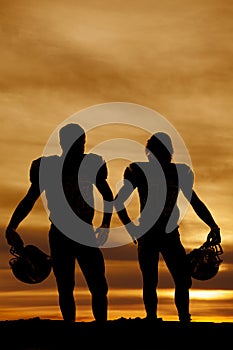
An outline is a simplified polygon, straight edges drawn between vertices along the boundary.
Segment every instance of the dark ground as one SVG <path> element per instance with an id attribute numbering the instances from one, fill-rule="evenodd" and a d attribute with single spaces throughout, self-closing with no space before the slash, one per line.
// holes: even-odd
<path id="1" fill-rule="evenodd" d="M 102 325 L 95 322 L 78 322 L 67 324 L 63 321 L 34 319 L 10 321 L 0 321 L 0 337 L 1 341 L 0 350 L 58 350 L 62 349 L 66 350 L 81 349 L 130 349 L 150 350 L 148 349 L 194 349 L 198 350 L 203 349 L 209 350 L 216 349 L 224 350 L 232 347 L 233 327 L 233 323 L 223 323 L 193 322 L 187 325 L 183 325 L 175 321 L 157 321 L 149 322 L 143 319 L 138 318 L 134 319 L 127 319 L 123 318 L 110 321 Z"/>

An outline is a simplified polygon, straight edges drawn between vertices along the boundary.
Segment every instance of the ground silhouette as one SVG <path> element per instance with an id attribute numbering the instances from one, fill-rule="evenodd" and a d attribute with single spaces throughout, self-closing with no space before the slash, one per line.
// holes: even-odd
<path id="1" fill-rule="evenodd" d="M 231 343 L 233 331 L 233 323 L 195 322 L 188 324 L 184 324 L 174 321 L 148 321 L 139 318 L 131 319 L 122 318 L 114 320 L 110 320 L 103 324 L 94 322 L 81 322 L 67 323 L 62 320 L 49 320 L 37 318 L 32 319 L 7 321 L 0 321 L 1 349 L 8 350 L 14 349 L 21 350 L 58 350 L 62 349 L 66 350 L 81 349 L 131 349 L 149 350 L 156 349 L 173 349 L 177 348 L 182 349 L 225 349 L 225 346 L 231 347 Z"/>

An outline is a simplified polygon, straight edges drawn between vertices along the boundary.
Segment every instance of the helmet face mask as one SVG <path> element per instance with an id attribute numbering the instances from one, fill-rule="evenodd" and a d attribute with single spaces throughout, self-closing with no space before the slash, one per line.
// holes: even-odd
<path id="1" fill-rule="evenodd" d="M 188 260 L 190 268 L 191 277 L 198 280 L 207 280 L 212 278 L 219 272 L 219 267 L 223 260 L 219 256 L 224 253 L 220 244 L 215 245 L 211 245 L 206 242 L 199 248 L 194 249 L 189 253 L 187 255 Z"/>
<path id="2" fill-rule="evenodd" d="M 10 253 L 15 256 L 9 260 L 9 264 L 12 271 L 15 277 L 22 282 L 29 284 L 34 284 L 39 283 L 45 280 L 49 275 L 51 271 L 51 257 L 42 251 L 37 247 L 33 245 L 27 245 L 18 253 L 12 246 Z"/>

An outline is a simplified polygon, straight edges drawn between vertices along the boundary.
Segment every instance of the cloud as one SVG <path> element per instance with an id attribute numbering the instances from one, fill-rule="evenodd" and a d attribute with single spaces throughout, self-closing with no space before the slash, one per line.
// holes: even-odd
<path id="1" fill-rule="evenodd" d="M 166 1 L 160 2 L 135 0 L 133 4 L 129 1 L 110 2 L 106 0 L 100 2 L 90 1 L 58 0 L 56 4 L 43 0 L 39 2 L 23 0 L 19 2 L 2 1 L 0 18 L 3 30 L 1 37 L 1 141 L 1 200 L 1 228 L 7 222 L 11 213 L 28 186 L 28 170 L 31 160 L 40 155 L 47 140 L 54 128 L 66 118 L 78 110 L 97 103 L 116 101 L 136 102 L 159 111 L 176 127 L 184 139 L 190 153 L 195 173 L 195 186 L 201 198 L 206 202 L 221 228 L 224 246 L 224 268 L 218 276 L 207 284 L 200 284 L 200 288 L 231 288 L 232 238 L 231 226 L 232 206 L 232 175 L 233 167 L 231 155 L 232 143 L 232 59 L 232 28 L 231 3 L 225 2 L 220 5 L 218 1 L 206 2 Z M 137 287 L 140 282 L 135 245 L 104 250 L 111 284 L 120 288 L 124 285 Z M 27 241 L 33 241 L 46 249 L 47 219 L 39 205 L 23 225 L 21 231 Z M 203 243 L 206 227 L 188 212 L 181 226 L 184 243 L 188 249 Z M 1 255 L 1 274 L 4 278 L 4 290 L 16 290 L 20 288 L 7 269 L 8 249 L 2 234 Z M 171 282 L 162 265 L 161 283 L 168 287 Z M 142 140 L 142 136 L 135 132 L 136 140 Z M 99 135 L 96 142 L 103 140 Z M 113 135 L 106 129 L 106 135 Z M 129 279 L 126 270 L 131 273 Z M 91 140 L 88 147 L 94 144 Z"/>

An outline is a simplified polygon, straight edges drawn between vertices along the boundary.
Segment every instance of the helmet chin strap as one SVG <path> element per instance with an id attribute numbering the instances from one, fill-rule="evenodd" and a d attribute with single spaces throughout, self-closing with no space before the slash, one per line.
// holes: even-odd
<path id="1" fill-rule="evenodd" d="M 12 246 L 10 249 L 10 252 L 13 256 L 18 257 L 22 256 L 23 255 L 24 247 L 19 248 L 17 247 Z"/>

